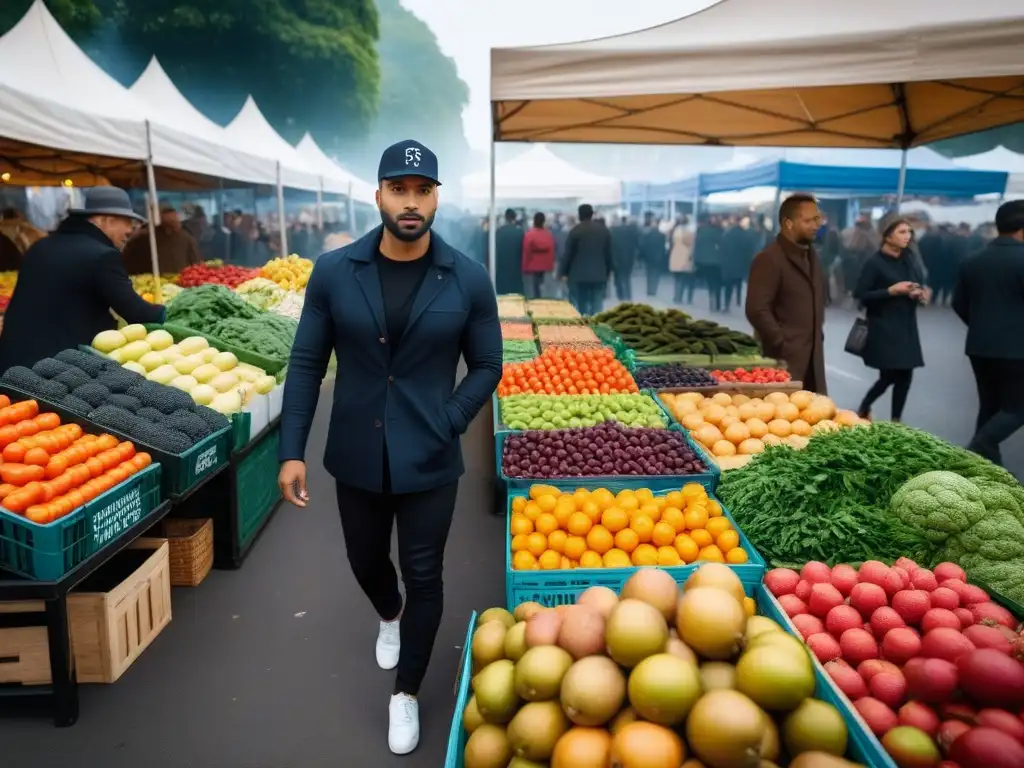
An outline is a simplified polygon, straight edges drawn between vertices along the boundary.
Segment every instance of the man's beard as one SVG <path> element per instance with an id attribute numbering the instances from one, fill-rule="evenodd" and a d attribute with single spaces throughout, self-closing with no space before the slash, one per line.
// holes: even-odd
<path id="1" fill-rule="evenodd" d="M 404 242 L 413 242 L 423 237 L 431 228 L 434 218 L 434 213 L 428 219 L 416 214 L 401 214 L 397 217 L 393 218 L 383 210 L 379 210 L 381 219 L 386 229 L 397 239 Z M 414 229 L 405 229 L 400 224 L 400 219 L 414 219 L 420 224 Z"/>

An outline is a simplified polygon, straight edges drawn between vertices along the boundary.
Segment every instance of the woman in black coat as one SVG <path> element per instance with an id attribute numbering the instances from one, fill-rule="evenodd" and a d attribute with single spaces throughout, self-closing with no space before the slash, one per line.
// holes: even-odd
<path id="1" fill-rule="evenodd" d="M 866 366 L 879 370 L 879 377 L 866 394 L 858 411 L 861 418 L 869 418 L 872 405 L 889 387 L 893 386 L 892 405 L 892 421 L 900 422 L 912 379 L 913 369 L 924 365 L 916 314 L 919 304 L 929 301 L 928 289 L 920 284 L 925 280 L 908 248 L 913 233 L 908 220 L 895 219 L 884 225 L 880 250 L 869 257 L 861 269 L 854 293 L 855 299 L 865 308 L 868 331 L 863 357 Z"/>

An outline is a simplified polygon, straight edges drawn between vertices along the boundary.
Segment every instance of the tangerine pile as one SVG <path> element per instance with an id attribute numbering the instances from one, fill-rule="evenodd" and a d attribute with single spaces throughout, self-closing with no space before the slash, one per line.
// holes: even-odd
<path id="1" fill-rule="evenodd" d="M 499 397 L 522 394 L 576 395 L 581 394 L 612 394 L 635 393 L 639 391 L 637 385 L 624 365 L 616 359 L 612 350 L 604 347 L 588 349 L 574 349 L 556 346 L 546 348 L 540 356 L 525 362 L 504 364 L 502 378 L 497 391 Z"/>
<path id="2" fill-rule="evenodd" d="M 740 544 L 740 537 L 716 500 L 709 498 L 703 486 L 690 482 L 678 490 L 657 497 L 649 488 L 625 489 L 616 494 L 606 488 L 588 489 L 579 488 L 570 493 L 548 485 L 532 485 L 527 496 L 513 497 L 510 524 L 512 563 L 513 570 L 554 570 L 580 568 L 614 568 L 636 566 L 677 566 L 703 560 L 742 565 L 749 557 Z"/>

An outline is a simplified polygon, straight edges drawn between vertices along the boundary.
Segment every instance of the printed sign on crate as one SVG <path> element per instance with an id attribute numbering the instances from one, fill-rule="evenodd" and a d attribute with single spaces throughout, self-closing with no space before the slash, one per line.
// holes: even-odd
<path id="1" fill-rule="evenodd" d="M 215 445 L 199 454 L 196 459 L 195 470 L 195 475 L 197 478 L 218 465 L 218 446 Z"/>
<path id="2" fill-rule="evenodd" d="M 131 491 L 112 502 L 92 517 L 92 532 L 97 548 L 102 547 L 142 519 L 143 511 L 140 488 L 136 486 Z"/>

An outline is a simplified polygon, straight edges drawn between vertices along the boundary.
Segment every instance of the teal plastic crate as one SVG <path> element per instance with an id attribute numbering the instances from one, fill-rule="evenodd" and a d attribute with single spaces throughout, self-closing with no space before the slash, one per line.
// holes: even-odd
<path id="1" fill-rule="evenodd" d="M 846 758 L 856 763 L 873 768 L 897 768 L 868 729 L 866 725 L 821 667 L 815 664 L 815 698 L 833 704 L 841 714 L 847 726 L 849 737 Z M 462 716 L 471 696 L 472 659 L 469 650 L 477 616 L 474 612 L 470 620 L 463 651 L 463 655 L 456 682 L 456 698 L 444 768 L 464 768 L 463 755 L 467 737 L 462 725 Z M 774 620 L 790 631 L 794 632 L 777 602 L 763 586 L 752 587 L 745 585 L 749 594 L 757 600 L 758 612 Z"/>
<path id="2" fill-rule="evenodd" d="M 161 465 L 153 463 L 77 510 L 48 524 L 38 524 L 0 508 L 0 567 L 37 581 L 56 581 L 157 509 L 161 503 Z"/>
<path id="3" fill-rule="evenodd" d="M 527 497 L 527 492 L 521 489 L 509 493 L 506 510 L 505 547 L 506 569 L 506 606 L 510 611 L 521 603 L 533 601 L 549 607 L 566 604 L 573 604 L 581 593 L 591 586 L 606 586 L 616 591 L 641 567 L 613 568 L 579 568 L 571 570 L 535 571 L 517 571 L 512 569 L 511 536 L 509 531 L 513 499 L 517 496 Z M 762 583 L 766 568 L 766 562 L 742 531 L 723 504 L 723 513 L 740 535 L 740 545 L 748 555 L 748 563 L 728 565 L 738 575 L 748 592 Z M 670 567 L 654 566 L 666 571 L 681 585 L 703 563 L 695 563 Z M 606 487 L 615 492 L 629 486 L 621 484 L 590 484 L 591 488 Z"/>
<path id="4" fill-rule="evenodd" d="M 670 430 L 682 433 L 691 447 L 707 468 L 707 472 L 689 475 L 635 475 L 534 478 L 510 478 L 503 473 L 502 462 L 505 442 L 510 435 L 521 433 L 503 432 L 496 435 L 497 474 L 509 489 L 523 489 L 538 483 L 550 484 L 556 487 L 573 489 L 582 485 L 637 488 L 646 487 L 656 492 L 675 490 L 688 482 L 697 482 L 704 486 L 708 493 L 713 493 L 717 487 L 721 472 L 719 467 L 700 444 L 693 440 L 688 431 L 677 424 L 669 425 Z"/>
<path id="5" fill-rule="evenodd" d="M 237 463 L 234 474 L 236 486 L 234 496 L 237 501 L 238 535 L 237 545 L 242 551 L 249 545 L 276 507 L 282 496 L 277 481 L 279 466 L 278 453 L 280 425 L 266 433 Z"/>

